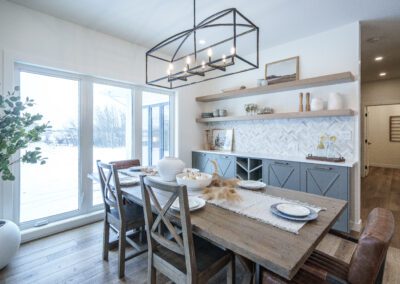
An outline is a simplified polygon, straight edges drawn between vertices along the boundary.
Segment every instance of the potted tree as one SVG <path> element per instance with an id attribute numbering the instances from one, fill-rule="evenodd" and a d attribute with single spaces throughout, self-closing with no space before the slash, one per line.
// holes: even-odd
<path id="1" fill-rule="evenodd" d="M 27 110 L 34 105 L 34 100 L 27 98 L 22 100 L 19 94 L 19 87 L 16 87 L 13 92 L 8 92 L 6 96 L 0 95 L 0 176 L 3 181 L 13 181 L 15 178 L 11 170 L 11 166 L 16 163 L 20 162 L 45 164 L 46 158 L 41 157 L 41 150 L 39 146 L 28 150 L 27 149 L 30 144 L 41 140 L 41 135 L 50 127 L 48 123 L 44 124 L 40 122 L 42 115 L 38 114 L 30 114 Z M 0 220 L 0 269 L 6 266 L 17 251 L 19 247 L 21 238 L 18 226 L 9 220 Z M 15 154 L 21 150 L 26 150 L 18 158 Z"/>

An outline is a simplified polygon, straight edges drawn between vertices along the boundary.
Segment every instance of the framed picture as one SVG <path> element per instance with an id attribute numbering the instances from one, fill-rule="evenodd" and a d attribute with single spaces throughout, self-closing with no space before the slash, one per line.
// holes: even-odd
<path id="1" fill-rule="evenodd" d="M 294 81 L 299 79 L 299 56 L 294 57 L 269 63 L 266 64 L 265 69 L 265 79 L 268 83 L 268 85 L 281 83 L 285 82 Z"/>
<path id="2" fill-rule="evenodd" d="M 213 129 L 212 132 L 212 146 L 213 150 L 228 151 L 232 151 L 233 130 L 234 129 Z"/>

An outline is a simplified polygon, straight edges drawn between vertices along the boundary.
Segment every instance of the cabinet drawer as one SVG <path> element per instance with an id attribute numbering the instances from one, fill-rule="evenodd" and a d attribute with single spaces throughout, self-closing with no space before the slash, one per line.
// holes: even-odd
<path id="1" fill-rule="evenodd" d="M 263 181 L 267 184 L 273 186 L 297 190 L 300 190 L 300 164 L 296 162 L 277 160 L 263 160 Z"/>
<path id="2" fill-rule="evenodd" d="M 316 164 L 301 164 L 301 174 L 302 178 L 301 183 L 301 187 L 302 191 L 319 195 L 350 201 L 349 194 L 350 185 L 349 184 L 350 177 L 349 176 L 349 169 L 346 167 L 328 166 Z M 333 228 L 342 231 L 348 232 L 349 212 L 349 204 L 336 223 Z"/>

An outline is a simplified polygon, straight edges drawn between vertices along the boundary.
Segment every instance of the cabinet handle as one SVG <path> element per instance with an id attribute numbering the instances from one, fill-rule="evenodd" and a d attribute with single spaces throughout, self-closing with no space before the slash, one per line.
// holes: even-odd
<path id="1" fill-rule="evenodd" d="M 314 169 L 321 170 L 329 171 L 334 169 L 331 167 L 314 167 Z"/>
<path id="2" fill-rule="evenodd" d="M 289 162 L 282 162 L 274 161 L 274 164 L 281 165 L 289 165 Z"/>

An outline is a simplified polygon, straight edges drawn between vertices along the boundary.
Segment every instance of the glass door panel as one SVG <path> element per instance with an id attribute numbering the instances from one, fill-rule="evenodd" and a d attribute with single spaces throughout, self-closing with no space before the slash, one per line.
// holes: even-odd
<path id="1" fill-rule="evenodd" d="M 28 148 L 42 147 L 42 156 L 48 158 L 46 165 L 34 165 L 22 163 L 20 167 L 20 222 L 22 223 L 72 211 L 79 209 L 78 199 L 79 193 L 78 171 L 79 159 L 79 138 L 78 131 L 79 119 L 78 115 L 79 81 L 25 72 L 20 72 L 21 98 L 28 97 L 34 99 L 35 105 L 28 110 L 32 113 L 39 113 L 43 115 L 42 123 L 49 121 L 52 127 L 42 136 L 42 141 L 32 144 Z"/>
<path id="2" fill-rule="evenodd" d="M 142 157 L 143 165 L 156 165 L 159 160 L 166 156 L 170 155 L 170 120 L 169 116 L 170 102 L 170 96 L 168 95 L 144 91 L 142 97 Z"/>
<path id="3" fill-rule="evenodd" d="M 99 160 L 106 162 L 128 159 L 131 155 L 131 130 L 132 126 L 131 119 L 131 89 L 96 83 L 93 86 L 93 171 L 97 173 L 96 161 Z M 99 183 L 93 183 L 93 204 L 98 204 L 102 203 L 102 198 Z"/>

